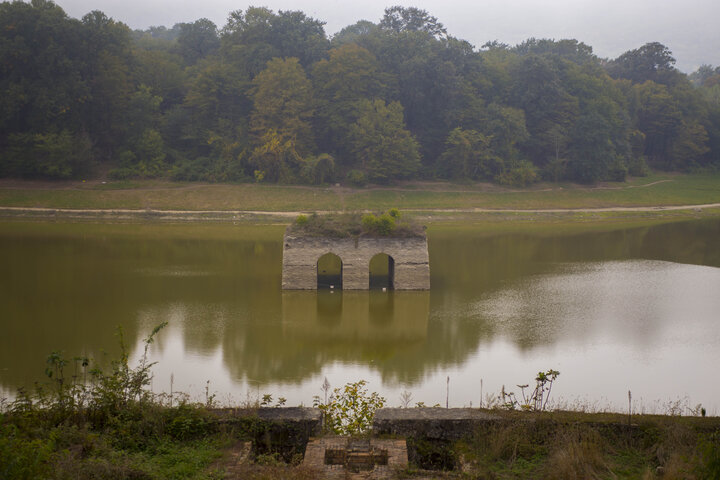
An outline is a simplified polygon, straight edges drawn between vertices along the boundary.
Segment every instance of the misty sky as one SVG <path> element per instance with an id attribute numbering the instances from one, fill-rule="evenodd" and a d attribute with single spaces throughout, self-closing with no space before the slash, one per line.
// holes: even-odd
<path id="1" fill-rule="evenodd" d="M 172 26 L 176 23 L 193 21 L 205 16 L 222 28 L 230 11 L 255 6 L 266 6 L 274 10 L 301 10 L 310 16 L 326 22 L 326 31 L 330 36 L 344 27 L 362 19 L 377 22 L 382 17 L 384 8 L 397 4 L 422 8 L 438 18 L 446 27 L 450 35 L 466 40 L 479 47 L 491 39 L 512 45 L 531 37 L 560 39 L 574 38 L 591 45 L 598 56 L 614 58 L 626 51 L 654 41 L 662 42 L 673 52 L 678 68 L 689 73 L 704 63 L 720 66 L 720 0 L 555 0 L 417 0 L 400 4 L 397 0 L 267 0 L 249 3 L 225 0 L 55 0 L 70 16 L 79 18 L 91 10 L 99 10 L 135 29 L 158 25 Z"/>

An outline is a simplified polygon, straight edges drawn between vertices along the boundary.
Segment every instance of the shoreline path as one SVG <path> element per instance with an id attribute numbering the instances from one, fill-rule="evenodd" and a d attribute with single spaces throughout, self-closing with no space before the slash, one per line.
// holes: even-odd
<path id="1" fill-rule="evenodd" d="M 94 216 L 103 217 L 143 216 L 190 217 L 204 218 L 209 217 L 223 217 L 251 215 L 276 217 L 281 218 L 292 218 L 302 214 L 314 213 L 310 211 L 273 211 L 251 210 L 183 210 L 137 209 L 79 209 L 36 207 L 6 207 L 0 206 L 0 216 L 4 214 L 40 216 L 46 215 L 50 216 L 55 215 L 90 217 Z M 701 210 L 711 208 L 720 208 L 720 203 L 709 204 L 620 207 L 570 208 L 527 209 L 482 208 L 416 208 L 402 209 L 406 212 L 423 213 L 590 213 L 613 212 L 645 212 L 691 210 Z M 315 211 L 319 214 L 327 214 L 333 211 Z"/>

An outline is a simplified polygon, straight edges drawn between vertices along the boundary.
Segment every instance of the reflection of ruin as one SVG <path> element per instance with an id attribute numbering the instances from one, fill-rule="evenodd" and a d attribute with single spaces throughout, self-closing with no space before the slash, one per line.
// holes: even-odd
<path id="1" fill-rule="evenodd" d="M 430 286 L 430 274 L 427 241 L 425 236 L 403 238 L 385 237 L 334 238 L 297 235 L 292 233 L 286 233 L 283 246 L 283 259 L 282 288 L 292 290 L 312 290 L 326 288 L 330 289 L 367 290 L 371 288 L 405 290 L 428 290 Z"/>
<path id="2" fill-rule="evenodd" d="M 411 343 L 425 340 L 427 336 L 429 309 L 429 292 L 343 292 L 320 291 L 316 292 L 282 292 L 282 314 L 284 337 L 289 338 L 302 338 L 321 343 L 331 343 L 337 345 L 352 345 L 351 350 L 366 345 Z"/>

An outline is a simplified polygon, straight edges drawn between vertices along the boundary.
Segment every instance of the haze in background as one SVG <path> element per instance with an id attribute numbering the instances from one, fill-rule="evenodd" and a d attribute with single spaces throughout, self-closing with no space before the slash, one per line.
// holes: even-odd
<path id="1" fill-rule="evenodd" d="M 720 35 L 716 20 L 720 17 L 720 3 L 716 0 L 602 0 L 455 0 L 440 2 L 436 0 L 413 0 L 402 5 L 423 8 L 439 19 L 446 27 L 450 35 L 469 41 L 478 48 L 488 41 L 496 40 L 513 45 L 532 37 L 560 39 L 573 38 L 592 46 L 597 56 L 611 58 L 649 42 L 659 42 L 669 47 L 677 61 L 676 67 L 689 74 L 703 64 L 720 65 Z M 342 0 L 264 0 L 250 3 L 222 0 L 57 0 L 58 4 L 71 16 L 78 18 L 92 10 L 99 10 L 137 30 L 157 25 L 171 27 L 176 23 L 208 18 L 220 28 L 224 25 L 229 12 L 251 6 L 265 6 L 273 10 L 300 10 L 310 16 L 326 22 L 326 34 L 331 35 L 359 20 L 379 21 L 385 8 L 400 2 L 393 0 L 367 0 L 359 3 Z"/>

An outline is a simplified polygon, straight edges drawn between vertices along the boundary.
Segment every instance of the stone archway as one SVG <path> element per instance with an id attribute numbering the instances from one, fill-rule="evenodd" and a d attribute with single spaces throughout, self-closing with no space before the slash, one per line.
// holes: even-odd
<path id="1" fill-rule="evenodd" d="M 372 257 L 369 263 L 369 289 L 385 289 L 390 290 L 394 289 L 395 262 L 392 256 L 384 253 L 378 253 Z"/>
<path id="2" fill-rule="evenodd" d="M 326 253 L 317 260 L 317 289 L 330 289 L 339 290 L 343 288 L 343 263 L 340 257 L 332 253 Z"/>

